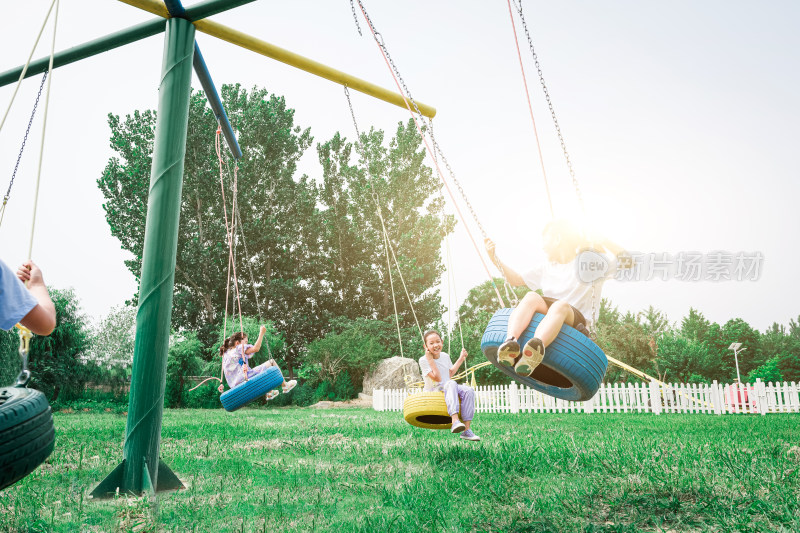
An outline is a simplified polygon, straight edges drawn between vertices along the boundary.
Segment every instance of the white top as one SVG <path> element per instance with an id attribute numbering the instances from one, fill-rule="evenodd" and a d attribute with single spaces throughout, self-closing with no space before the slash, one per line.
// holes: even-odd
<path id="1" fill-rule="evenodd" d="M 599 254 L 595 252 L 585 252 L 566 264 L 548 261 L 542 262 L 532 270 L 522 275 L 523 280 L 527 286 L 533 290 L 541 289 L 544 296 L 565 301 L 579 310 L 584 316 L 587 322 L 586 326 L 591 327 L 593 322 L 592 309 L 593 289 L 594 287 L 594 304 L 595 312 L 599 311 L 602 286 L 605 281 L 614 277 L 617 271 L 617 261 L 615 256 L 611 255 Z"/>
<path id="2" fill-rule="evenodd" d="M 442 391 L 445 383 L 451 379 L 449 370 L 453 367 L 449 354 L 445 352 L 440 352 L 439 358 L 434 360 L 439 371 L 441 382 L 436 382 L 428 376 L 432 369 L 425 354 L 419 360 L 420 369 L 425 382 L 424 391 Z"/>
<path id="3" fill-rule="evenodd" d="M 240 344 L 234 348 L 229 349 L 223 356 L 223 368 L 226 379 L 230 388 L 233 388 L 245 381 L 245 377 L 242 365 L 248 363 L 252 355 L 246 353 L 246 350 L 252 347 L 252 344 Z"/>

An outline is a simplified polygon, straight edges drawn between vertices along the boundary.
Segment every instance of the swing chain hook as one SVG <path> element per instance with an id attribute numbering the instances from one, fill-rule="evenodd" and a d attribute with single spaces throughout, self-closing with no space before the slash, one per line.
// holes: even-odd
<path id="1" fill-rule="evenodd" d="M 16 380 L 15 386 L 20 387 L 26 387 L 31 378 L 31 373 L 28 367 L 28 360 L 30 345 L 30 341 L 33 336 L 32 332 L 27 328 L 17 323 L 18 333 L 20 338 L 19 353 L 22 364 L 22 369 Z"/>

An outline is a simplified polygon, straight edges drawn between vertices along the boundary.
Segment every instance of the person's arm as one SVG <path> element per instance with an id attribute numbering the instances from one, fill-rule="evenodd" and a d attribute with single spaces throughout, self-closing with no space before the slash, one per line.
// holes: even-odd
<path id="1" fill-rule="evenodd" d="M 427 350 L 425 356 L 430 370 L 427 376 L 437 383 L 441 383 L 441 377 L 439 373 L 439 369 L 435 362 L 435 359 Z"/>
<path id="2" fill-rule="evenodd" d="M 23 283 L 27 283 L 27 289 L 36 299 L 38 303 L 19 323 L 31 330 L 35 334 L 45 336 L 50 335 L 56 326 L 56 312 L 55 307 L 50 297 L 43 279 L 42 273 L 38 266 L 30 260 L 20 266 L 17 272 L 17 276 Z"/>
<path id="3" fill-rule="evenodd" d="M 486 238 L 484 242 L 487 252 L 491 260 L 499 267 L 511 286 L 524 286 L 525 283 L 521 275 L 509 266 L 500 260 L 496 253 L 496 244 L 491 239 Z"/>
<path id="4" fill-rule="evenodd" d="M 255 353 L 259 351 L 262 345 L 263 338 L 266 332 L 266 328 L 263 324 L 260 328 L 259 336 L 255 344 L 246 350 L 245 353 L 249 355 Z"/>
<path id="5" fill-rule="evenodd" d="M 451 378 L 456 374 L 459 368 L 465 361 L 468 354 L 466 349 L 462 348 L 461 354 L 457 360 L 451 368 L 450 367 L 449 373 Z"/>

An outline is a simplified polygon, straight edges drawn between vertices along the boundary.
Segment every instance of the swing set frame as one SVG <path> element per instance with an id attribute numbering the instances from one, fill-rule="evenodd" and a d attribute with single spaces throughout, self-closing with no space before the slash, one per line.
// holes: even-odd
<path id="1" fill-rule="evenodd" d="M 211 16 L 255 0 L 207 0 L 185 10 L 179 0 L 120 0 L 125 3 L 166 18 L 146 22 L 9 70 L 0 74 L 0 86 L 44 72 L 50 63 L 54 69 L 163 32 L 165 36 L 156 130 L 148 203 L 136 325 L 136 331 L 128 414 L 122 462 L 90 493 L 94 498 L 110 498 L 119 493 L 140 495 L 184 488 L 180 480 L 159 457 L 167 360 L 177 248 L 178 228 L 188 121 L 188 112 L 193 67 L 223 130 L 229 147 L 236 158 L 241 157 L 241 151 L 195 39 L 197 30 L 406 109 L 408 105 L 404 96 L 207 19 Z M 433 107 L 417 102 L 425 116 L 433 117 L 436 111 Z"/>

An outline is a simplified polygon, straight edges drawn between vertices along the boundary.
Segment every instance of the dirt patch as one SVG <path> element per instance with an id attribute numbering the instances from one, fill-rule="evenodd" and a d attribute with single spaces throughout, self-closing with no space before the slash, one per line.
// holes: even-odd
<path id="1" fill-rule="evenodd" d="M 334 401 L 321 401 L 309 407 L 319 409 L 342 408 L 354 407 L 357 408 L 372 408 L 372 402 L 371 398 L 367 399 L 363 398 L 358 398 L 350 400 L 338 402 Z"/>

